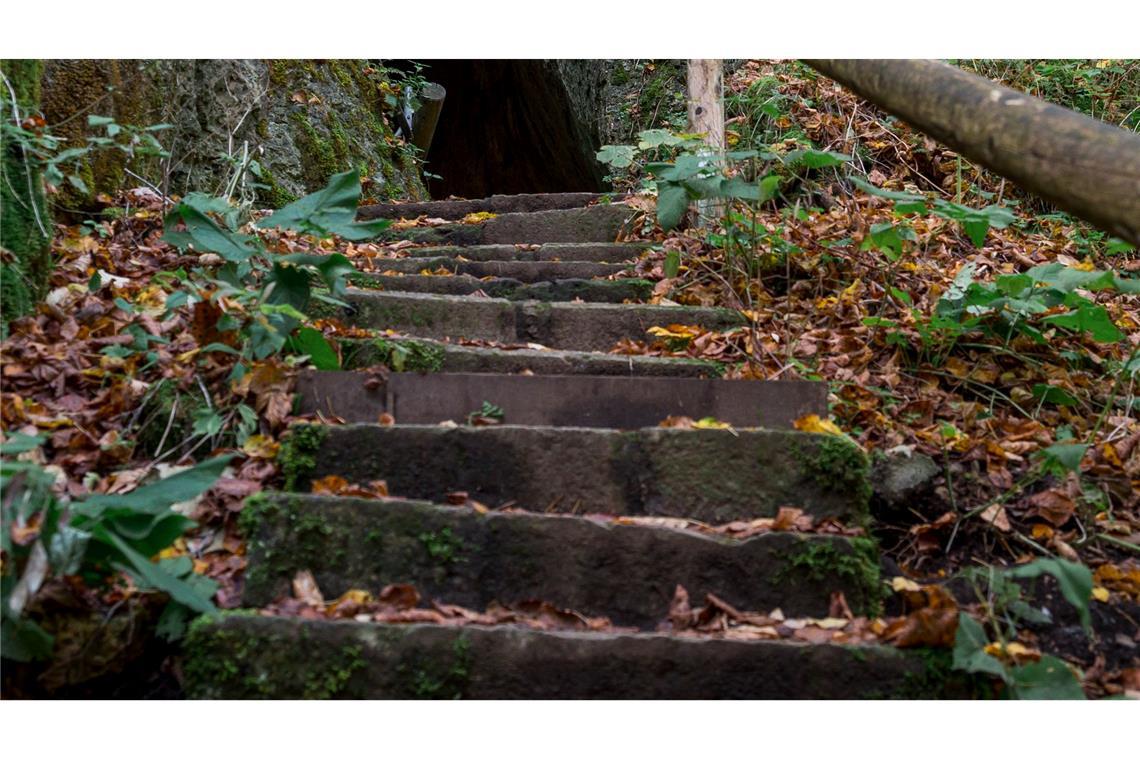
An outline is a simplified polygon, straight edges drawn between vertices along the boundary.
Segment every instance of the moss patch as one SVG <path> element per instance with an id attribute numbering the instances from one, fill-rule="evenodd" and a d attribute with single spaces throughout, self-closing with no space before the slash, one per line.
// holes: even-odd
<path id="1" fill-rule="evenodd" d="M 246 575 L 245 598 L 258 602 L 271 600 L 299 570 L 311 570 L 343 562 L 346 557 L 346 548 L 353 538 L 351 525 L 332 522 L 323 515 L 312 510 L 301 509 L 296 496 L 271 498 L 256 494 L 247 499 L 239 518 L 239 528 L 247 541 L 248 555 L 253 558 Z M 287 541 L 281 540 L 282 535 L 287 536 Z"/>
<path id="2" fill-rule="evenodd" d="M 284 478 L 284 489 L 288 491 L 297 491 L 301 485 L 306 485 L 310 474 L 316 465 L 316 455 L 328 432 L 324 426 L 316 425 L 298 425 L 291 428 L 283 440 L 277 456 Z"/>
<path id="3" fill-rule="evenodd" d="M 784 555 L 785 566 L 776 576 L 776 581 L 801 576 L 818 583 L 824 583 L 836 577 L 843 579 L 860 592 L 862 598 L 847 599 L 856 613 L 876 617 L 881 613 L 883 592 L 880 577 L 878 544 L 872 539 L 861 537 L 848 538 L 849 552 L 839 549 L 840 544 L 834 541 L 802 540 L 799 546 Z"/>
<path id="4" fill-rule="evenodd" d="M 800 445 L 794 451 L 796 458 L 805 468 L 812 479 L 834 493 L 854 495 L 860 512 L 866 513 L 871 495 L 869 458 L 858 446 L 844 437 L 832 435 L 816 436 L 816 445 L 811 449 Z"/>
<path id="5" fill-rule="evenodd" d="M 425 660 L 415 663 L 412 667 L 402 666 L 401 675 L 408 680 L 408 686 L 412 695 L 419 699 L 461 699 L 469 681 L 472 659 L 469 640 L 464 636 L 460 636 L 455 642 L 452 648 L 453 659 L 449 662 L 436 660 Z"/>
<path id="6" fill-rule="evenodd" d="M 347 644 L 334 651 L 315 646 L 306 648 L 306 657 L 296 657 L 296 642 L 284 635 L 229 628 L 222 623 L 201 618 L 192 625 L 186 641 L 186 656 L 183 667 L 190 698 L 283 698 L 318 699 L 353 696 L 350 684 L 354 675 L 366 667 L 361 646 Z"/>

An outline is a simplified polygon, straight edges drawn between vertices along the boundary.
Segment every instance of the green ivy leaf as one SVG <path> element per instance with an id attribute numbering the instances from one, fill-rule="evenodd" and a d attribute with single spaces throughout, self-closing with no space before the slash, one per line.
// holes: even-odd
<path id="1" fill-rule="evenodd" d="M 367 222 L 356 222 L 355 218 L 361 195 L 359 176 L 355 169 L 332 176 L 325 188 L 294 201 L 256 224 L 261 230 L 277 227 L 325 237 L 335 234 L 348 240 L 356 241 L 374 238 L 390 225 L 389 220 L 378 220 Z"/>
<path id="2" fill-rule="evenodd" d="M 1001 661 L 985 652 L 984 649 L 988 642 L 984 629 L 979 623 L 962 611 L 959 615 L 959 621 L 953 654 L 953 668 L 967 672 L 984 673 L 995 676 L 1009 683 L 1010 677 Z"/>
<path id="3" fill-rule="evenodd" d="M 298 353 L 307 354 L 310 358 L 314 367 L 319 370 L 340 370 L 340 361 L 335 350 L 328 342 L 320 331 L 310 327 L 302 327 L 291 340 L 295 349 Z"/>
<path id="4" fill-rule="evenodd" d="M 1013 668 L 1011 690 L 1015 699 L 1038 700 L 1084 700 L 1086 697 L 1077 679 L 1065 662 L 1053 656 L 1045 655 L 1037 662 L 1024 665 Z"/>
<path id="5" fill-rule="evenodd" d="M 1052 575 L 1057 581 L 1064 598 L 1077 609 L 1083 627 L 1088 631 L 1091 626 L 1089 607 L 1093 586 L 1093 577 L 1090 569 L 1081 564 L 1062 559 L 1040 558 L 1029 563 L 1012 568 L 1006 572 L 1007 577 L 1029 579 L 1045 574 Z"/>
<path id="6" fill-rule="evenodd" d="M 658 222 L 662 229 L 667 231 L 677 227 L 688 207 L 689 200 L 688 194 L 682 185 L 670 183 L 661 183 L 658 188 L 657 211 Z"/>
<path id="7" fill-rule="evenodd" d="M 597 160 L 614 168 L 626 168 L 632 165 L 635 154 L 635 148 L 632 146 L 620 145 L 608 145 L 603 147 L 596 154 Z"/>

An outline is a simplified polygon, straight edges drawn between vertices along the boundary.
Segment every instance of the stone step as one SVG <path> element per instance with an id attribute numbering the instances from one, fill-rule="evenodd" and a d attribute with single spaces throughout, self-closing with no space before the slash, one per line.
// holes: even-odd
<path id="1" fill-rule="evenodd" d="M 383 364 L 397 371 L 436 372 L 466 372 L 511 374 L 529 372 L 540 375 L 564 375 L 577 374 L 638 377 L 719 377 L 723 371 L 722 365 L 710 361 L 656 357 L 612 355 L 578 351 L 519 349 L 510 350 L 459 345 L 424 339 L 398 338 L 383 338 L 372 340 L 343 340 L 341 344 L 343 366 L 347 369 L 361 369 Z"/>
<path id="2" fill-rule="evenodd" d="M 647 328 L 678 323 L 700 326 L 710 330 L 720 330 L 745 324 L 745 318 L 734 310 L 713 308 L 649 305 L 616 305 L 592 303 L 551 303 L 534 301 L 514 302 L 502 299 L 392 292 L 372 292 L 350 289 L 342 299 L 351 305 L 345 319 L 359 327 L 395 330 L 415 337 L 479 339 L 507 343 L 536 343 L 552 348 L 592 351 L 609 351 L 622 338 L 648 340 Z"/>
<path id="3" fill-rule="evenodd" d="M 529 212 L 582 207 L 599 202 L 619 201 L 627 197 L 620 194 L 605 195 L 585 192 L 560 193 L 499 195 L 478 199 L 441 200 L 425 202 L 369 204 L 358 208 L 358 217 L 363 220 L 376 219 L 413 219 L 423 215 L 430 218 L 459 219 L 471 213 L 491 212 L 497 214 Z"/>
<path id="4" fill-rule="evenodd" d="M 647 280 L 628 278 L 616 280 L 568 279 L 540 282 L 524 282 L 517 279 L 498 277 L 481 278 L 466 274 L 443 276 L 410 274 L 406 275 L 382 275 L 359 273 L 351 276 L 349 281 L 360 288 L 393 292 L 425 293 L 447 295 L 466 295 L 481 292 L 490 297 L 510 300 L 567 301 L 578 300 L 601 303 L 618 303 L 647 300 L 651 297 L 654 283 Z"/>
<path id="5" fill-rule="evenodd" d="M 535 246 L 526 246 L 505 244 L 462 246 L 432 246 L 401 249 L 400 254 L 409 258 L 453 258 L 462 257 L 472 261 L 566 261 L 625 262 L 634 260 L 648 248 L 648 244 L 628 243 L 601 244 L 597 243 L 549 243 Z"/>
<path id="6" fill-rule="evenodd" d="M 387 230 L 381 236 L 381 240 L 407 240 L 417 243 L 436 245 L 465 246 L 493 244 L 596 243 L 613 243 L 637 210 L 627 206 L 615 204 L 568 209 L 503 214 L 476 224 L 448 224 L 431 227 L 418 227 L 400 230 Z"/>
<path id="7" fill-rule="evenodd" d="M 615 275 L 629 269 L 629 265 L 620 263 L 541 261 L 466 261 L 454 258 L 436 257 L 432 258 L 406 258 L 375 261 L 375 265 L 381 272 L 388 271 L 410 274 L 417 274 L 426 270 L 433 272 L 441 269 L 456 274 L 464 274 L 476 277 L 507 277 L 527 283 L 549 281 L 568 278 L 585 279 Z M 369 273 L 362 273 L 356 276 L 362 280 L 373 276 Z"/>
<path id="8" fill-rule="evenodd" d="M 495 508 L 510 504 L 535 512 L 676 516 L 720 525 L 735 520 L 774 516 L 782 505 L 797 507 L 816 518 L 835 516 L 851 524 L 865 519 L 869 494 L 867 458 L 856 445 L 843 437 L 790 431 L 653 428 L 625 432 L 609 429 L 510 426 L 356 425 L 295 426 L 283 466 L 305 487 L 304 477 L 341 476 L 356 484 L 384 478 L 394 496 L 445 503 L 449 493 L 463 491 L 476 500 Z"/>
<path id="9" fill-rule="evenodd" d="M 816 645 L 779 641 L 749 641 L 643 633 L 547 632 L 512 626 L 405 625 L 242 615 L 227 615 L 216 621 L 205 619 L 193 626 L 184 646 L 188 656 L 183 669 L 187 696 L 200 699 L 428 698 L 509 699 L 775 699 L 936 698 L 954 696 L 945 677 L 950 667 L 927 654 L 869 645 Z"/>
<path id="10" fill-rule="evenodd" d="M 288 594 L 297 571 L 310 570 L 326 598 L 333 599 L 352 589 L 378 590 L 391 583 L 411 583 L 428 599 L 482 610 L 494 600 L 508 605 L 538 599 L 591 616 L 607 616 L 617 625 L 652 630 L 667 620 L 676 585 L 681 584 L 698 602 L 711 592 L 740 610 L 768 611 L 778 608 L 791 617 L 827 617 L 832 592 L 841 592 L 855 614 L 876 613 L 879 599 L 878 552 L 871 539 L 772 531 L 740 541 L 681 529 L 616 523 L 583 517 L 493 511 L 482 514 L 468 507 L 444 506 L 421 501 L 381 500 L 275 493 L 247 503 L 244 514 L 249 563 L 242 605 L 260 607 Z"/>
<path id="11" fill-rule="evenodd" d="M 514 425 L 587 427 L 625 429 L 653 427 L 670 415 L 699 419 L 710 417 L 737 427 L 792 428 L 794 421 L 808 414 L 827 415 L 827 383 L 818 382 L 767 382 L 692 378 L 606 377 L 575 375 L 513 375 L 465 373 L 393 373 L 381 384 L 364 372 L 311 372 L 300 374 L 295 391 L 301 396 L 300 413 L 320 413 L 354 423 L 375 421 L 385 412 L 403 424 L 434 424 L 446 420 L 462 423 L 485 402 L 499 406 L 504 412 L 503 422 Z"/>

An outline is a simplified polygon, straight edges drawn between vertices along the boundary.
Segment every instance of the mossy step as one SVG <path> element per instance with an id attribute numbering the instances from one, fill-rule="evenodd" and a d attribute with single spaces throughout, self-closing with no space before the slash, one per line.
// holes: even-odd
<path id="1" fill-rule="evenodd" d="M 649 247 L 647 243 L 614 243 L 610 244 L 588 243 L 549 243 L 536 246 L 512 245 L 507 244 L 463 246 L 431 246 L 416 248 L 405 248 L 399 252 L 409 258 L 462 257 L 472 261 L 562 261 L 627 262 L 635 259 Z"/>
<path id="2" fill-rule="evenodd" d="M 766 611 L 778 608 L 791 617 L 826 617 L 832 592 L 842 592 L 854 612 L 877 614 L 879 598 L 878 551 L 871 539 L 774 532 L 739 540 L 712 537 L 690 531 L 644 525 L 616 524 L 583 517 L 506 512 L 479 513 L 469 508 L 400 500 L 385 501 L 327 496 L 272 494 L 249 500 L 242 517 L 250 558 L 242 604 L 261 607 L 288 593 L 297 571 L 310 570 L 327 598 L 336 597 L 351 589 L 379 589 L 391 583 L 412 583 L 426 598 L 481 610 L 493 601 L 510 604 L 537 598 L 590 616 L 607 616 L 616 624 L 649 630 L 666 621 L 675 587 L 682 584 L 696 601 L 711 592 L 740 609 Z"/>
<path id="3" fill-rule="evenodd" d="M 188 697 L 200 699 L 309 699 L 330 698 L 381 699 L 774 699 L 935 698 L 947 696 L 946 660 L 925 653 L 874 646 L 814 645 L 780 641 L 745 641 L 641 633 L 547 632 L 509 626 L 397 625 L 229 614 L 214 622 L 204 618 L 193 625 L 185 643 L 184 685 Z"/>
<path id="4" fill-rule="evenodd" d="M 456 246 L 468 246 L 492 244 L 597 243 L 613 243 L 636 212 L 632 207 L 616 204 L 581 208 L 505 214 L 474 224 L 448 224 L 432 227 L 418 227 L 400 230 L 387 230 L 381 237 L 387 240 L 407 240 L 417 243 Z"/>
<path id="5" fill-rule="evenodd" d="M 469 214 L 488 212 L 497 214 L 529 212 L 583 207 L 594 203 L 623 200 L 624 195 L 604 195 L 586 192 L 496 195 L 479 199 L 446 200 L 422 202 L 369 204 L 359 208 L 358 215 L 360 219 L 412 219 L 421 216 L 446 219 L 460 219 Z"/>
<path id="6" fill-rule="evenodd" d="M 345 369 L 359 369 L 383 365 L 397 371 L 428 372 L 468 372 L 556 374 L 560 375 L 579 374 L 639 377 L 719 377 L 723 372 L 723 366 L 715 362 L 691 359 L 614 355 L 580 351 L 517 349 L 510 350 L 459 345 L 424 339 L 400 338 L 383 338 L 371 340 L 350 339 L 341 341 L 342 362 Z"/>
<path id="7" fill-rule="evenodd" d="M 433 271 L 442 270 L 456 274 L 464 274 L 476 277 L 506 277 L 528 283 L 548 281 L 568 278 L 585 279 L 615 275 L 629 269 L 629 265 L 620 263 L 541 261 L 466 261 L 454 258 L 437 257 L 433 258 L 408 258 L 379 261 L 382 271 L 391 271 L 414 275 L 425 270 Z M 365 273 L 357 276 L 361 279 L 369 278 L 369 274 Z"/>
<path id="8" fill-rule="evenodd" d="M 699 326 L 708 330 L 721 330 L 746 324 L 744 315 L 729 309 L 677 306 L 541 302 L 426 294 L 366 291 L 350 289 L 342 299 L 350 305 L 345 320 L 359 327 L 395 330 L 415 337 L 480 339 L 505 343 L 537 343 L 550 348 L 592 351 L 609 351 L 622 338 L 641 340 L 651 339 L 646 332 L 651 327 L 679 323 Z"/>
<path id="9" fill-rule="evenodd" d="M 709 417 L 737 427 L 791 429 L 796 420 L 808 414 L 827 415 L 827 383 L 796 381 L 771 382 L 667 377 L 627 377 L 572 375 L 508 375 L 492 373 L 394 373 L 379 382 L 371 373 L 344 371 L 307 371 L 298 376 L 296 392 L 300 397 L 300 414 L 318 413 L 347 422 L 374 422 L 385 412 L 404 424 L 434 424 L 446 420 L 464 422 L 471 412 L 488 403 L 501 407 L 504 422 L 516 425 L 543 425 L 627 429 L 654 427 L 669 415 L 701 419 Z"/>
<path id="10" fill-rule="evenodd" d="M 445 503 L 448 493 L 462 491 L 493 508 L 510 504 L 535 512 L 598 513 L 687 517 L 714 524 L 775 515 L 781 506 L 795 506 L 816 517 L 834 516 L 853 524 L 866 518 L 869 495 L 867 456 L 844 437 L 790 431 L 653 428 L 625 432 L 607 429 L 499 425 L 482 427 L 395 424 L 391 426 L 356 424 L 329 426 L 295 426 L 280 461 L 290 483 L 304 487 L 307 478 L 337 475 L 359 483 L 385 478 L 393 495 Z"/>
<path id="11" fill-rule="evenodd" d="M 480 291 L 490 297 L 510 300 L 567 301 L 577 300 L 600 303 L 617 303 L 648 300 L 651 296 L 654 285 L 651 281 L 629 278 L 616 280 L 568 279 L 540 282 L 524 282 L 517 279 L 498 277 L 477 277 L 466 274 L 443 276 L 410 274 L 406 275 L 382 275 L 359 273 L 350 277 L 350 282 L 360 288 L 394 292 L 407 292 L 449 295 L 469 295 Z"/>

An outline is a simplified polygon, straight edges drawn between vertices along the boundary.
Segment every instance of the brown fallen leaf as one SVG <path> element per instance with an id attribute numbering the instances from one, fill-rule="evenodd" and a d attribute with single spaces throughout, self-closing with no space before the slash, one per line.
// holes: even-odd
<path id="1" fill-rule="evenodd" d="M 315 607 L 324 607 L 325 603 L 318 585 L 312 573 L 308 570 L 302 570 L 297 572 L 292 582 L 292 589 L 294 598 L 307 605 Z"/>
<path id="2" fill-rule="evenodd" d="M 382 589 L 377 599 L 382 604 L 393 606 L 399 609 L 411 609 L 418 605 L 421 597 L 417 589 L 412 584 L 389 584 Z"/>
<path id="3" fill-rule="evenodd" d="M 999 530 L 1006 532 L 1010 532 L 1011 528 L 1004 506 L 999 503 L 993 503 L 979 514 L 980 519 L 990 524 Z"/>
<path id="4" fill-rule="evenodd" d="M 1071 519 L 1076 510 L 1076 502 L 1066 494 L 1054 488 L 1036 494 L 1029 499 L 1030 510 L 1029 514 L 1040 518 L 1059 528 Z"/>

